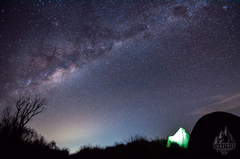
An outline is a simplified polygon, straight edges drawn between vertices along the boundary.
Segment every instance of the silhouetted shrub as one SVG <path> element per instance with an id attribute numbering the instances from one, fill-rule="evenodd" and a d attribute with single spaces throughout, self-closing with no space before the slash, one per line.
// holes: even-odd
<path id="1" fill-rule="evenodd" d="M 136 159 L 149 159 L 170 158 L 177 158 L 184 157 L 185 151 L 185 149 L 180 147 L 176 144 L 172 144 L 168 149 L 167 144 L 167 140 L 165 139 L 161 139 L 149 140 L 145 137 L 138 136 L 134 136 L 127 140 L 123 143 L 116 143 L 115 146 L 110 147 L 106 147 L 105 149 L 95 146 L 95 147 L 90 145 L 81 147 L 81 148 L 78 152 L 74 154 L 69 156 L 70 159 L 91 159 L 95 158 L 102 159 Z"/>
<path id="2" fill-rule="evenodd" d="M 103 151 L 104 151 L 103 149 L 97 146 L 85 145 L 81 147 L 80 148 L 79 152 L 75 153 L 76 154 L 71 155 L 71 158 L 82 158 L 87 159 L 102 158 L 104 155 Z"/>
<path id="3" fill-rule="evenodd" d="M 64 159 L 68 158 L 69 154 L 68 149 L 62 149 L 62 150 L 58 148 L 55 141 L 47 142 L 45 138 L 37 133 L 34 129 L 26 126 L 27 123 L 35 116 L 43 111 L 44 106 L 46 103 L 45 98 L 42 98 L 37 95 L 34 97 L 26 94 L 26 93 L 18 99 L 15 106 L 16 108 L 14 113 L 10 107 L 6 107 L 2 113 L 2 117 L 0 125 L 0 159 L 12 159 L 16 158 L 33 159 L 48 159 L 53 158 Z"/>

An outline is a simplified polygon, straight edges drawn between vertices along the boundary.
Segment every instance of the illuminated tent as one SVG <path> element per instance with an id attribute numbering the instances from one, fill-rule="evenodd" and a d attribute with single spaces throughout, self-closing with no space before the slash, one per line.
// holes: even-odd
<path id="1" fill-rule="evenodd" d="M 167 142 L 167 147 L 170 147 L 171 143 L 176 143 L 181 147 L 187 148 L 189 139 L 189 135 L 185 130 L 184 128 L 180 127 L 178 131 L 176 132 L 174 136 L 169 136 Z"/>

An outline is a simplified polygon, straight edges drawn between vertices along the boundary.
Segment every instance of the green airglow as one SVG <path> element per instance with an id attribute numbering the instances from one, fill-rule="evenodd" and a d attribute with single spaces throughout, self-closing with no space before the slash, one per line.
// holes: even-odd
<path id="1" fill-rule="evenodd" d="M 189 137 L 189 135 L 185 130 L 184 128 L 180 127 L 178 131 L 176 132 L 174 136 L 169 136 L 168 139 L 167 143 L 167 147 L 170 147 L 171 145 L 171 143 L 176 143 L 181 147 L 187 148 L 190 135 Z"/>

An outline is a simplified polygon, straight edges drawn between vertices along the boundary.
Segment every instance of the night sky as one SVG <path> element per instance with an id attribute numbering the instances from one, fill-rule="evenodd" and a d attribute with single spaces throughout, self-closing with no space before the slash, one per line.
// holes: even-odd
<path id="1" fill-rule="evenodd" d="M 88 144 L 103 146 L 113 146 L 116 142 L 123 142 L 136 134 L 145 136 L 152 139 L 159 138 L 164 138 L 175 133 L 181 125 L 190 134 L 194 125 L 199 118 L 205 114 L 215 111 L 224 111 L 240 116 L 240 2 L 180 1 L 173 2 L 147 1 L 118 2 L 114 1 L 103 2 L 95 1 L 82 2 L 40 1 L 1 3 L 0 18 L 0 110 L 9 105 L 15 106 L 13 100 L 23 93 L 28 92 L 33 95 L 38 93 L 47 98 L 48 103 L 44 112 L 35 117 L 28 125 L 32 127 L 49 141 L 55 140 L 60 148 L 67 147 L 73 152 L 79 149 L 79 147 Z"/>

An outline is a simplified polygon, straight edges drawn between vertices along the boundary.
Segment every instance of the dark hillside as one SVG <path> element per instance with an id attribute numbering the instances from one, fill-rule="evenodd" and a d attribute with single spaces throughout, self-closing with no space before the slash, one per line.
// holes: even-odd
<path id="1" fill-rule="evenodd" d="M 82 158 L 93 159 L 97 158 L 100 159 L 145 159 L 172 158 L 184 158 L 186 153 L 186 149 L 180 147 L 176 144 L 172 144 L 171 147 L 167 148 L 167 140 L 163 139 L 159 140 L 160 139 L 150 141 L 145 138 L 137 136 L 133 138 L 132 138 L 127 142 L 124 144 L 117 144 L 114 146 L 103 149 L 98 147 L 90 147 L 92 146 L 83 147 L 80 151 L 75 154 L 69 156 L 70 159 L 80 159 Z"/>

